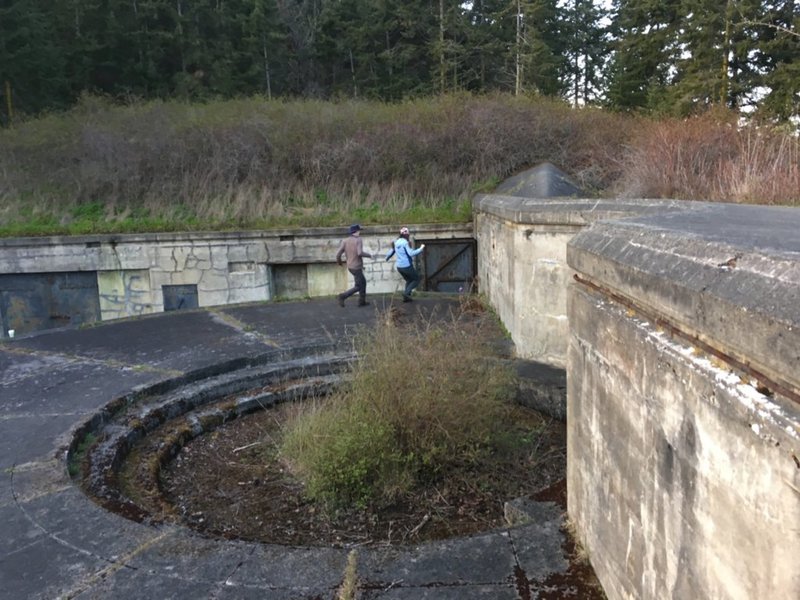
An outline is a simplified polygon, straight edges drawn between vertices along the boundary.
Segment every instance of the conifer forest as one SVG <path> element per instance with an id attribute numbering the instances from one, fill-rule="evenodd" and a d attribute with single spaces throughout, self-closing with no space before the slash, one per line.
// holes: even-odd
<path id="1" fill-rule="evenodd" d="M 208 100 L 260 95 L 266 98 L 360 99 L 393 101 L 454 92 L 523 94 L 560 98 L 574 105 L 591 104 L 619 110 L 674 116 L 694 114 L 712 106 L 723 106 L 779 124 L 800 115 L 800 1 L 788 0 L 436 0 L 0 0 L 0 123 L 72 106 L 82 94 L 101 95 L 124 102 L 157 99 Z"/>

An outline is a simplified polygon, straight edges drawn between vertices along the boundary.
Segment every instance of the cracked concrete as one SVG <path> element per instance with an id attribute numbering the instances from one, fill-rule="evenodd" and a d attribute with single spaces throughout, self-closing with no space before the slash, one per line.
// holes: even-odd
<path id="1" fill-rule="evenodd" d="M 77 488 L 67 474 L 66 451 L 77 428 L 110 401 L 142 387 L 231 360 L 254 357 L 281 349 L 345 340 L 361 326 L 369 326 L 389 298 L 373 297 L 371 309 L 340 308 L 330 299 L 296 303 L 258 304 L 154 315 L 79 329 L 54 330 L 22 337 L 0 344 L 0 549 L 0 599 L 81 599 L 187 598 L 334 599 L 342 581 L 350 549 L 289 547 L 207 538 L 175 524 L 154 526 L 130 521 L 95 504 Z M 536 522 L 418 547 L 357 548 L 357 572 L 361 599 L 536 598 L 547 587 L 552 598 L 553 586 L 547 579 L 565 572 L 570 564 L 564 550 L 563 509 L 545 502 Z M 446 299 L 421 298 L 405 310 L 426 313 L 450 308 Z"/>

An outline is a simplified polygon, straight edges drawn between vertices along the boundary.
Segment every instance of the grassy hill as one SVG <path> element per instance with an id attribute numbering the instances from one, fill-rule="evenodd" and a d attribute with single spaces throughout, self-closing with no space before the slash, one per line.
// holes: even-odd
<path id="1" fill-rule="evenodd" d="M 0 133 L 0 236 L 340 225 L 357 219 L 364 224 L 469 220 L 469 201 L 477 191 L 489 191 L 504 178 L 548 159 L 570 174 L 582 188 L 597 196 L 662 197 L 737 202 L 800 205 L 800 141 L 790 133 L 769 127 L 737 126 L 733 113 L 713 112 L 690 119 L 656 120 L 587 108 L 574 109 L 562 103 L 527 97 L 452 95 L 392 104 L 366 101 L 268 101 L 258 98 L 203 103 L 155 102 L 118 106 L 96 97 L 86 97 L 72 110 L 21 123 Z"/>

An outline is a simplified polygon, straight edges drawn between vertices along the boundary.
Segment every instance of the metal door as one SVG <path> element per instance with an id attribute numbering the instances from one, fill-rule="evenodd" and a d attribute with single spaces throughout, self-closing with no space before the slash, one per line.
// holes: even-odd
<path id="1" fill-rule="evenodd" d="M 163 302 L 164 312 L 170 311 L 194 309 L 199 307 L 197 287 L 194 283 L 186 285 L 162 285 Z"/>
<path id="2" fill-rule="evenodd" d="M 474 292 L 476 264 L 475 239 L 450 239 L 448 240 L 417 240 L 415 245 L 426 244 L 425 250 L 421 255 L 420 268 L 423 281 L 422 289 L 429 291 L 456 293 Z"/>
<path id="3" fill-rule="evenodd" d="M 0 275 L 0 317 L 4 333 L 13 328 L 16 333 L 22 333 L 70 325 L 94 322 L 100 320 L 100 310 L 96 272 L 68 272 L 25 274 L 8 274 Z"/>

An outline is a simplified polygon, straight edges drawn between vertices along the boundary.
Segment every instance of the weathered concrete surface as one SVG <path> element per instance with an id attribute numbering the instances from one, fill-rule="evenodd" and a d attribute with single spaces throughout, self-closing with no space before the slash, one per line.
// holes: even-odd
<path id="1" fill-rule="evenodd" d="M 579 188 L 566 174 L 551 163 L 546 162 L 507 179 L 497 186 L 495 193 L 503 195 L 516 196 L 527 198 L 581 197 L 587 196 Z"/>
<path id="2" fill-rule="evenodd" d="M 652 310 L 681 328 L 790 387 L 800 388 L 800 221 L 800 210 L 792 208 L 709 204 L 689 212 L 679 212 L 658 216 L 644 216 L 611 223 L 601 223 L 587 231 L 570 246 L 568 254 L 570 265 L 585 277 L 627 297 L 634 297 L 642 308 Z"/>
<path id="3" fill-rule="evenodd" d="M 623 200 L 563 198 L 533 199 L 494 194 L 476 196 L 473 205 L 475 220 L 475 235 L 478 240 L 478 274 L 481 289 L 510 332 L 519 356 L 563 368 L 566 364 L 568 332 L 566 290 L 574 272 L 567 265 L 567 245 L 574 235 L 589 225 L 602 219 L 675 210 L 696 210 L 699 204 L 662 200 Z"/>
<path id="4" fill-rule="evenodd" d="M 574 282 L 569 289 L 568 442 L 569 512 L 609 598 L 800 598 L 800 527 L 800 404 L 792 400 L 800 388 L 800 211 L 793 209 L 703 204 L 693 212 L 652 215 L 593 225 L 569 242 L 569 263 L 584 283 Z M 740 367 L 756 369 L 766 387 L 783 387 L 787 394 L 767 395 Z"/>
<path id="5" fill-rule="evenodd" d="M 237 232 L 205 232 L 158 234 L 140 234 L 0 239 L 0 324 L 0 337 L 6 337 L 8 329 L 16 328 L 17 333 L 46 328 L 52 325 L 36 327 L 17 322 L 20 318 L 11 307 L 4 308 L 4 298 L 13 305 L 19 295 L 9 286 L 18 285 L 20 276 L 28 286 L 41 287 L 52 277 L 72 273 L 85 275 L 96 281 L 94 304 L 99 304 L 99 319 L 104 320 L 162 312 L 165 307 L 163 286 L 189 286 L 196 291 L 197 306 L 207 307 L 276 299 L 328 296 L 351 287 L 352 278 L 346 269 L 336 266 L 335 256 L 340 240 L 348 234 L 346 228 L 308 228 L 304 229 Z M 394 270 L 394 262 L 385 262 L 383 257 L 397 235 L 396 227 L 370 226 L 362 230 L 365 251 L 377 254 L 377 259 L 364 261 L 369 291 L 376 293 L 390 293 L 402 288 L 403 280 Z M 472 239 L 472 223 L 459 224 L 429 224 L 412 226 L 414 238 L 428 240 Z M 70 306 L 55 312 L 69 325 Z"/>
<path id="6" fill-rule="evenodd" d="M 340 309 L 332 299 L 295 303 L 272 303 L 156 315 L 112 322 L 89 328 L 43 332 L 0 343 L 0 531 L 0 596 L 3 600 L 68 598 L 87 599 L 194 598 L 296 600 L 302 598 L 334 599 L 345 572 L 348 549 L 286 547 L 205 538 L 178 526 L 150 526 L 128 520 L 102 509 L 76 488 L 66 472 L 65 453 L 76 428 L 113 399 L 135 390 L 232 360 L 259 357 L 267 353 L 349 338 L 356 328 L 373 324 L 378 310 L 391 300 L 373 295 L 371 307 Z M 358 575 L 364 598 L 531 599 L 547 586 L 545 580 L 566 570 L 562 511 L 555 510 L 548 519 L 522 527 L 503 528 L 477 536 L 414 547 L 358 550 Z M 395 307 L 410 317 L 429 318 L 433 310 L 449 311 L 450 301 L 424 298 Z"/>
<path id="7" fill-rule="evenodd" d="M 522 405 L 531 408 L 562 422 L 566 422 L 566 370 L 540 363 L 518 359 L 515 362 L 515 369 L 519 382 L 517 401 Z"/>

